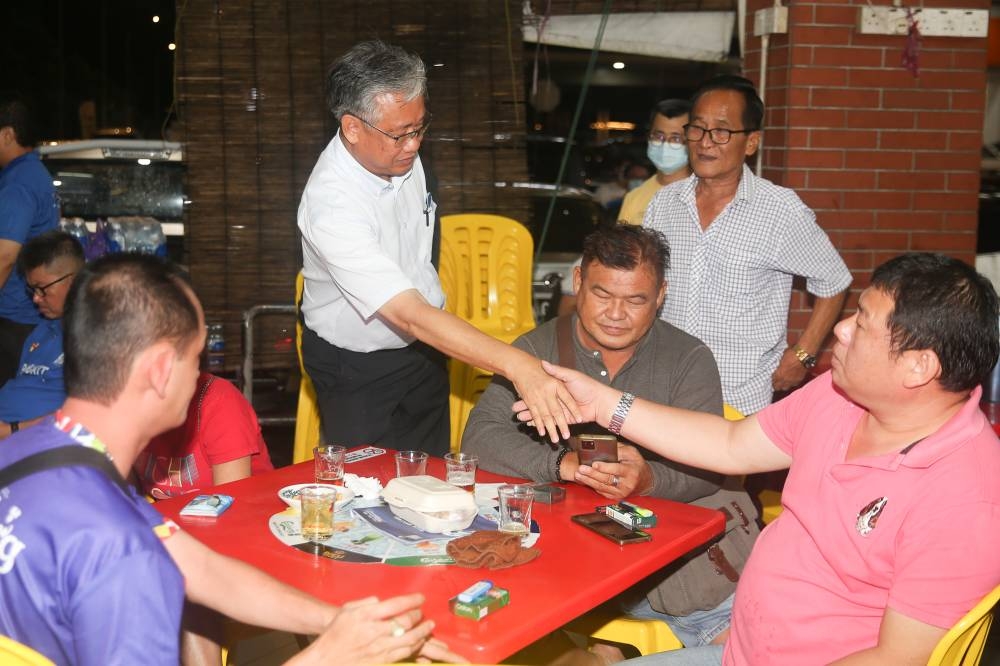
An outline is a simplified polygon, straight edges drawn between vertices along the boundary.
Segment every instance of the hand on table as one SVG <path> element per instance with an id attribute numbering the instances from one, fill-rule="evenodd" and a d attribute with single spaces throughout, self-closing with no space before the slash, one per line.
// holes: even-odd
<path id="1" fill-rule="evenodd" d="M 412 594 L 382 600 L 372 597 L 350 602 L 341 607 L 332 621 L 309 647 L 287 663 L 300 666 L 335 663 L 347 666 L 389 663 L 406 658 L 425 648 L 434 624 L 430 620 L 420 622 L 421 616 L 420 606 L 425 602 L 422 594 Z"/>
<path id="2" fill-rule="evenodd" d="M 552 442 L 560 442 L 560 433 L 564 440 L 570 437 L 569 424 L 582 422 L 581 414 L 570 392 L 560 379 L 550 375 L 536 359 L 526 354 L 526 361 L 507 378 L 513 383 L 524 407 L 530 414 L 529 420 L 543 438 L 547 433 Z"/>
<path id="3" fill-rule="evenodd" d="M 787 348 L 783 354 L 777 368 L 772 376 L 772 386 L 775 391 L 788 391 L 798 386 L 805 380 L 808 371 L 797 358 L 792 348 Z"/>
<path id="4" fill-rule="evenodd" d="M 425 643 L 421 649 L 419 655 L 415 660 L 418 663 L 438 663 L 442 662 L 451 663 L 468 663 L 468 659 L 450 651 L 445 643 L 435 638 L 430 638 Z"/>
<path id="5" fill-rule="evenodd" d="M 652 473 L 648 464 L 636 448 L 630 445 L 618 444 L 618 463 L 598 461 L 591 466 L 585 465 L 579 466 L 574 475 L 574 480 L 591 488 L 604 497 L 617 501 L 634 494 L 641 494 L 648 491 L 652 486 Z"/>

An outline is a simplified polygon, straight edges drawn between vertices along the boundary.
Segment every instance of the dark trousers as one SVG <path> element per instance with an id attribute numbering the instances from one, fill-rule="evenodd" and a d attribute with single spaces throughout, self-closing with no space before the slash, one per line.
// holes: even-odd
<path id="1" fill-rule="evenodd" d="M 0 318 L 0 386 L 16 376 L 24 343 L 37 324 L 24 324 L 12 321 L 4 318 Z"/>
<path id="2" fill-rule="evenodd" d="M 307 328 L 303 327 L 302 350 L 304 365 L 315 387 L 325 441 L 350 446 L 374 444 L 400 450 L 417 449 L 439 457 L 450 450 L 449 384 L 444 355 L 419 340 L 406 348 L 369 352 L 353 352 L 332 345 Z"/>

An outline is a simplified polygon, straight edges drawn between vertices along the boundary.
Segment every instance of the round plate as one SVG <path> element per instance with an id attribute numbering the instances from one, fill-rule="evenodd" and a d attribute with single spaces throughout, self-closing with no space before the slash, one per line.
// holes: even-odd
<path id="1" fill-rule="evenodd" d="M 296 511 L 300 510 L 300 505 L 298 496 L 302 488 L 309 486 L 318 486 L 334 489 L 337 493 L 336 505 L 335 509 L 338 510 L 343 506 L 350 502 L 355 496 L 354 492 L 346 487 L 329 484 L 315 483 L 301 483 L 291 485 L 284 487 L 278 491 L 279 498 Z"/>

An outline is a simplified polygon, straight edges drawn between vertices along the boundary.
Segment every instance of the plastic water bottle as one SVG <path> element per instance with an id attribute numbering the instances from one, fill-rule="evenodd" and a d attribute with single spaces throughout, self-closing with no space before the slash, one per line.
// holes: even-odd
<path id="1" fill-rule="evenodd" d="M 133 251 L 155 256 L 157 248 L 156 229 L 159 226 L 154 222 L 146 221 L 142 221 L 137 224 L 137 229 L 133 241 Z"/>
<path id="2" fill-rule="evenodd" d="M 167 258 L 167 250 L 166 237 L 161 224 L 157 221 L 150 221 L 150 240 L 153 248 L 153 254 L 162 258 Z"/>
<path id="3" fill-rule="evenodd" d="M 82 218 L 77 218 L 65 219 L 61 220 L 61 226 L 64 231 L 78 239 L 86 254 L 89 244 L 89 232 Z"/>
<path id="4" fill-rule="evenodd" d="M 89 261 L 99 258 L 107 253 L 107 233 L 106 229 L 107 223 L 101 219 L 97 219 L 95 232 L 89 236 L 89 243 L 85 253 L 85 258 Z"/>
<path id="5" fill-rule="evenodd" d="M 105 232 L 107 239 L 107 252 L 112 253 L 122 252 L 126 251 L 127 244 L 125 230 L 122 221 L 109 218 L 105 226 Z"/>
<path id="6" fill-rule="evenodd" d="M 215 374 L 219 374 L 224 370 L 225 362 L 225 341 L 222 323 L 214 323 L 208 325 L 206 346 L 207 350 L 208 372 Z"/>

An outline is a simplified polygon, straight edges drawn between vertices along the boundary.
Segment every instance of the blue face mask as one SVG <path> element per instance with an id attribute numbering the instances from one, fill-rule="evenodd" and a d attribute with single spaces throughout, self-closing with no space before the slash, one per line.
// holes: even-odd
<path id="1" fill-rule="evenodd" d="M 627 184 L 627 189 L 630 191 L 635 189 L 641 186 L 645 181 L 642 179 L 630 179 Z"/>
<path id="2" fill-rule="evenodd" d="M 667 174 L 673 173 L 684 167 L 688 164 L 688 155 L 686 147 L 682 144 L 678 145 L 665 141 L 661 143 L 656 143 L 649 141 L 647 148 L 647 156 L 660 172 Z"/>

